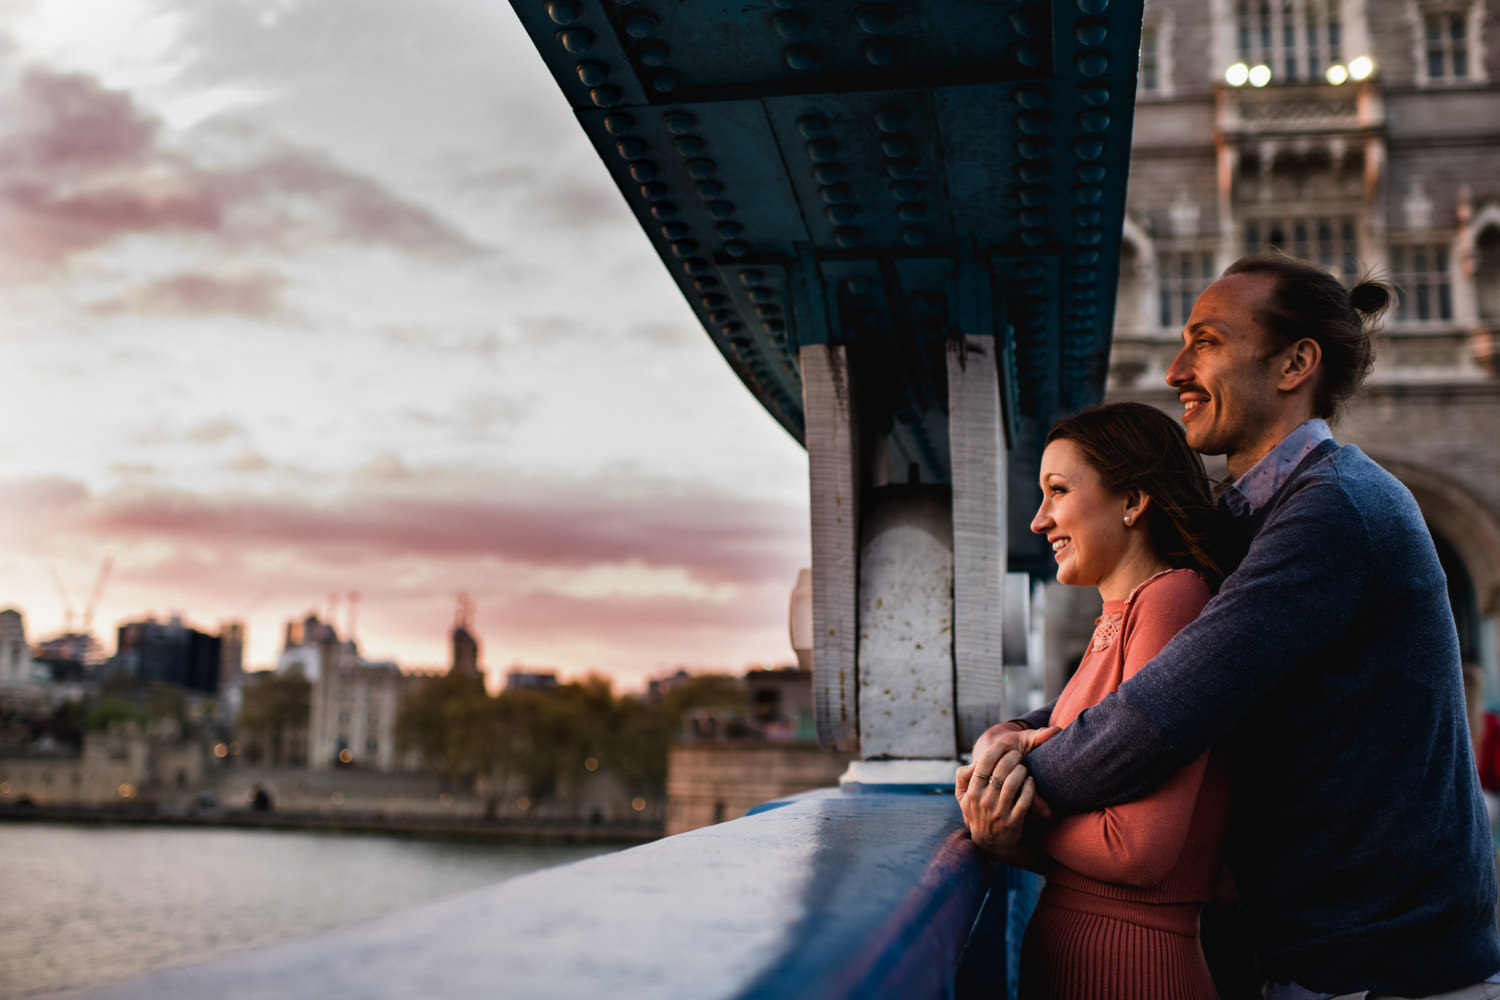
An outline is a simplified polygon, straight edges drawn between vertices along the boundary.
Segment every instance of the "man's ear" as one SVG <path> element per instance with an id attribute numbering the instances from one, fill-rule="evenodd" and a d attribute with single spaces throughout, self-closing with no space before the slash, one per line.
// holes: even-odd
<path id="1" fill-rule="evenodd" d="M 1277 389 L 1288 392 L 1295 391 L 1309 381 L 1321 366 L 1321 346 L 1312 338 L 1302 338 L 1281 353 L 1277 362 L 1280 367 L 1278 374 Z"/>

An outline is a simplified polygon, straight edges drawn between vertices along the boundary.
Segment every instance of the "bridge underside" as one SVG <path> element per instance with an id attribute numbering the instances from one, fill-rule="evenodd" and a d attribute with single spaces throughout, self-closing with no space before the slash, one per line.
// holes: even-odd
<path id="1" fill-rule="evenodd" d="M 849 0 L 671 3 L 664 0 L 511 0 L 616 183 L 717 348 L 772 415 L 809 450 L 813 526 L 814 663 L 821 735 L 828 744 L 879 757 L 949 758 L 1003 712 L 1002 663 L 1026 663 L 1025 634 L 1004 635 L 1006 604 L 1024 633 L 1026 585 L 1005 586 L 1007 570 L 1041 572 L 1051 556 L 1027 531 L 1041 437 L 1056 418 L 1102 396 L 1112 322 L 1141 20 L 1141 0 L 856 2 Z"/>

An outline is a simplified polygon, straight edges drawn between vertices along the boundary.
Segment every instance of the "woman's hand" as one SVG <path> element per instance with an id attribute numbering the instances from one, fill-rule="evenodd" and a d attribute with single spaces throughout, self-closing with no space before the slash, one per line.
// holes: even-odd
<path id="1" fill-rule="evenodd" d="M 958 769 L 955 789 L 966 824 L 976 845 L 987 852 L 1003 859 L 1014 852 L 1020 840 L 1025 818 L 1035 798 L 1034 781 L 1023 764 L 1024 754 L 1060 731 L 1056 726 L 1039 730 L 1005 731 L 987 743 L 983 739 L 977 747 L 974 763 Z"/>

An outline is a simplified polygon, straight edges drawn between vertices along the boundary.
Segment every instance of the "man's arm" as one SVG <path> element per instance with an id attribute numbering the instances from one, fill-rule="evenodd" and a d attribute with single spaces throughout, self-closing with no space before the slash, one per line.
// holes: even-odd
<path id="1" fill-rule="evenodd" d="M 1354 617 L 1371 561 L 1369 535 L 1359 511 L 1335 484 L 1315 483 L 1299 489 L 1272 513 L 1241 564 L 1194 622 L 1188 625 L 1143 669 L 1026 759 L 1038 791 L 1059 814 L 1091 811 L 1140 797 L 1220 740 L 1276 684 L 1338 638 Z"/>

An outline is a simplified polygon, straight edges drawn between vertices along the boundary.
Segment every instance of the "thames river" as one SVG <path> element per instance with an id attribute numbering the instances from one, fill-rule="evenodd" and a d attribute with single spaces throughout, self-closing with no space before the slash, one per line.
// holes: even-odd
<path id="1" fill-rule="evenodd" d="M 142 973 L 362 921 L 424 902 L 489 885 L 528 872 L 617 849 L 613 847 L 555 847 L 434 842 L 373 836 L 213 829 L 76 827 L 40 824 L 2 824 L 0 832 L 0 1000 L 39 996 L 104 984 Z"/>

